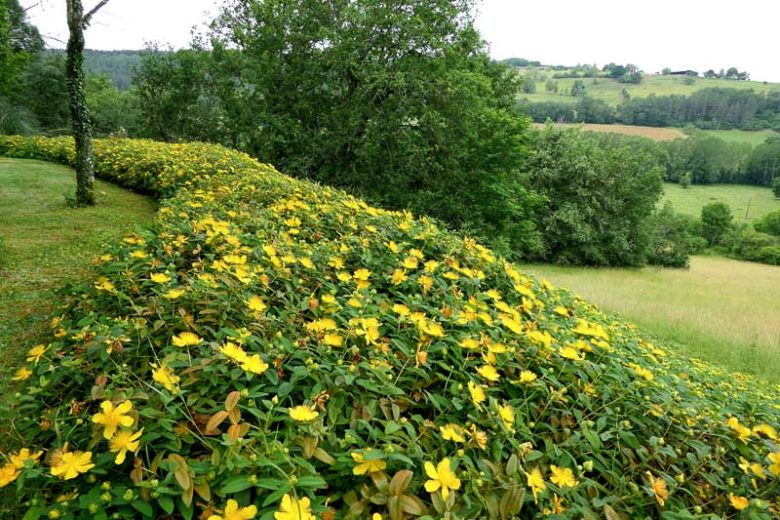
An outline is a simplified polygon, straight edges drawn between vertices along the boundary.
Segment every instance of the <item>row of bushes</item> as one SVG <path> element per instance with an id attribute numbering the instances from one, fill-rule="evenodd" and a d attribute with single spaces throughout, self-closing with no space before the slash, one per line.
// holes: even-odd
<path id="1" fill-rule="evenodd" d="M 30 348 L 24 365 L 15 372 L 19 391 L 3 400 L 0 411 L 13 440 L 4 440 L 0 483 L 29 518 L 314 518 L 495 518 L 556 516 L 560 518 L 651 517 L 686 518 L 702 514 L 772 518 L 780 514 L 780 456 L 777 388 L 680 357 L 639 337 L 631 326 L 612 320 L 573 295 L 527 276 L 473 240 L 444 232 L 427 220 L 371 207 L 337 190 L 287 178 L 244 155 L 215 146 L 110 140 L 96 142 L 96 166 L 99 176 L 162 198 L 156 228 L 130 235 L 97 260 L 97 277 L 70 288 L 46 343 Z M 69 139 L 0 139 L 0 154 L 72 163 L 73 149 Z"/>

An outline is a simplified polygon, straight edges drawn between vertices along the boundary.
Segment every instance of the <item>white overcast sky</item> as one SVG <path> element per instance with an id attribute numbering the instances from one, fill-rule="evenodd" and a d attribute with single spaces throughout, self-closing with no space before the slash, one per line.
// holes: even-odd
<path id="1" fill-rule="evenodd" d="M 777 0 L 658 0 L 651 2 L 624 0 L 481 0 L 477 23 L 495 58 L 517 56 L 553 64 L 569 65 L 583 63 L 602 65 L 608 62 L 634 63 L 647 72 L 654 72 L 668 66 L 673 69 L 716 70 L 733 66 L 751 73 L 751 79 L 780 82 L 780 61 L 777 57 L 780 5 Z M 112 0 L 96 16 L 87 34 L 87 47 L 95 49 L 139 49 L 149 40 L 182 48 L 189 42 L 191 28 L 217 13 L 222 0 Z M 20 0 L 23 7 L 33 6 L 28 15 L 45 35 L 64 41 L 67 37 L 63 0 Z M 88 11 L 98 0 L 82 0 Z M 49 47 L 64 47 L 55 40 L 49 39 Z"/>

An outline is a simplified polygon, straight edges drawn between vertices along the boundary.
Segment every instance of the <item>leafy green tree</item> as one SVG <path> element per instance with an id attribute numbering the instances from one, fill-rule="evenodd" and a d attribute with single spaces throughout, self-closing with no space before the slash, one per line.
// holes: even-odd
<path id="1" fill-rule="evenodd" d="M 746 171 L 746 181 L 750 183 L 773 186 L 776 179 L 780 179 L 780 140 L 771 140 L 758 146 L 753 150 L 747 162 Z"/>
<path id="2" fill-rule="evenodd" d="M 574 81 L 570 91 L 571 95 L 577 97 L 586 95 L 586 87 L 583 81 L 578 79 Z"/>
<path id="3" fill-rule="evenodd" d="M 33 113 L 40 125 L 41 129 L 48 132 L 61 133 L 68 130 L 69 121 L 67 85 L 64 56 L 60 55 L 44 56 L 34 61 L 28 66 L 20 80 L 20 88 L 16 99 Z"/>
<path id="4" fill-rule="evenodd" d="M 230 88 L 214 87 L 226 120 L 224 133 L 242 148 L 292 174 L 350 189 L 388 207 L 409 209 L 488 236 L 508 236 L 512 248 L 525 248 L 527 221 L 517 195 L 524 189 L 515 181 L 523 157 L 528 120 L 515 109 L 515 97 L 520 87 L 516 73 L 489 58 L 483 42 L 473 25 L 473 0 L 451 0 L 374 2 L 294 0 L 285 2 L 240 0 L 230 3 L 213 27 L 213 65 Z"/>
<path id="5" fill-rule="evenodd" d="M 117 88 L 107 74 L 95 74 L 87 76 L 86 95 L 91 117 L 92 127 L 95 134 L 100 135 L 136 133 L 138 125 L 138 115 L 137 98 L 133 96 L 131 92 L 121 91 Z"/>
<path id="6" fill-rule="evenodd" d="M 755 229 L 760 232 L 780 237 L 780 210 L 776 210 L 765 215 L 754 223 Z"/>
<path id="7" fill-rule="evenodd" d="M 728 205 L 722 202 L 714 202 L 706 205 L 702 208 L 701 213 L 702 236 L 707 241 L 708 245 L 716 245 L 720 244 L 724 236 L 733 227 L 733 217 L 731 209 Z"/>
<path id="8" fill-rule="evenodd" d="M 772 186 L 773 193 L 775 197 L 780 199 L 780 177 L 776 178 L 778 179 L 774 179 Z"/>
<path id="9" fill-rule="evenodd" d="M 645 263 L 652 244 L 652 224 L 650 217 L 662 192 L 661 171 L 650 154 L 628 145 L 603 146 L 598 137 L 573 129 L 558 131 L 550 125 L 533 138 L 534 152 L 527 161 L 528 187 L 545 198 L 545 207 L 536 213 L 537 225 L 544 238 L 545 250 L 532 259 L 565 264 L 610 265 L 638 266 Z"/>
<path id="10" fill-rule="evenodd" d="M 690 255 L 698 252 L 706 246 L 706 242 L 698 232 L 696 218 L 675 212 L 668 201 L 662 209 L 654 213 L 652 217 L 653 229 L 652 247 L 648 257 L 648 263 L 668 267 L 676 267 L 681 268 L 688 267 Z"/>
<path id="11" fill-rule="evenodd" d="M 27 63 L 36 55 L 40 53 L 43 47 L 43 41 L 37 29 L 26 20 L 26 13 L 17 0 L 0 0 L 0 96 L 6 96 L 10 94 L 24 70 Z"/>

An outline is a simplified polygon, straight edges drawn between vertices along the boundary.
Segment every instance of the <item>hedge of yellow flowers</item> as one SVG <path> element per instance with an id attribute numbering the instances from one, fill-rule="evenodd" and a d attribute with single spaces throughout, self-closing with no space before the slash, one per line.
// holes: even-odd
<path id="1" fill-rule="evenodd" d="M 44 345 L 30 345 L 26 361 L 16 372 L 18 392 L 0 403 L 4 422 L 18 446 L 3 447 L 0 486 L 14 494 L 29 518 L 343 519 L 492 518 L 777 518 L 780 513 L 780 388 L 674 354 L 569 293 L 528 276 L 471 239 L 446 232 L 424 218 L 376 209 L 337 190 L 291 179 L 241 153 L 205 144 L 168 144 L 131 140 L 105 140 L 95 143 L 98 176 L 156 196 L 161 204 L 155 228 L 129 235 L 96 260 L 97 276 L 69 289 Z M 0 154 L 72 164 L 74 151 L 68 138 L 12 138 L 0 139 Z"/>

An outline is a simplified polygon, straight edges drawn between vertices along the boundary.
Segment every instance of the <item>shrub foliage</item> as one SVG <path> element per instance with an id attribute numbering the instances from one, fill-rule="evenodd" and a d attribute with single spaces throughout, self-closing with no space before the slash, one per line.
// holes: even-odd
<path id="1" fill-rule="evenodd" d="M 103 177 L 162 199 L 155 229 L 131 235 L 97 260 L 99 277 L 74 287 L 51 323 L 51 340 L 32 349 L 16 375 L 19 390 L 0 405 L 13 442 L 4 442 L 0 481 L 27 510 L 27 518 L 277 518 L 495 518 L 553 516 L 583 518 L 653 517 L 684 518 L 701 512 L 721 515 L 746 512 L 758 519 L 779 514 L 780 466 L 778 389 L 672 354 L 567 292 L 528 277 L 474 241 L 441 231 L 426 219 L 376 209 L 340 191 L 290 179 L 242 154 L 209 144 L 167 145 L 145 141 L 107 140 L 96 142 L 96 171 Z M 72 163 L 72 143 L 66 139 L 1 139 L 0 154 Z"/>

